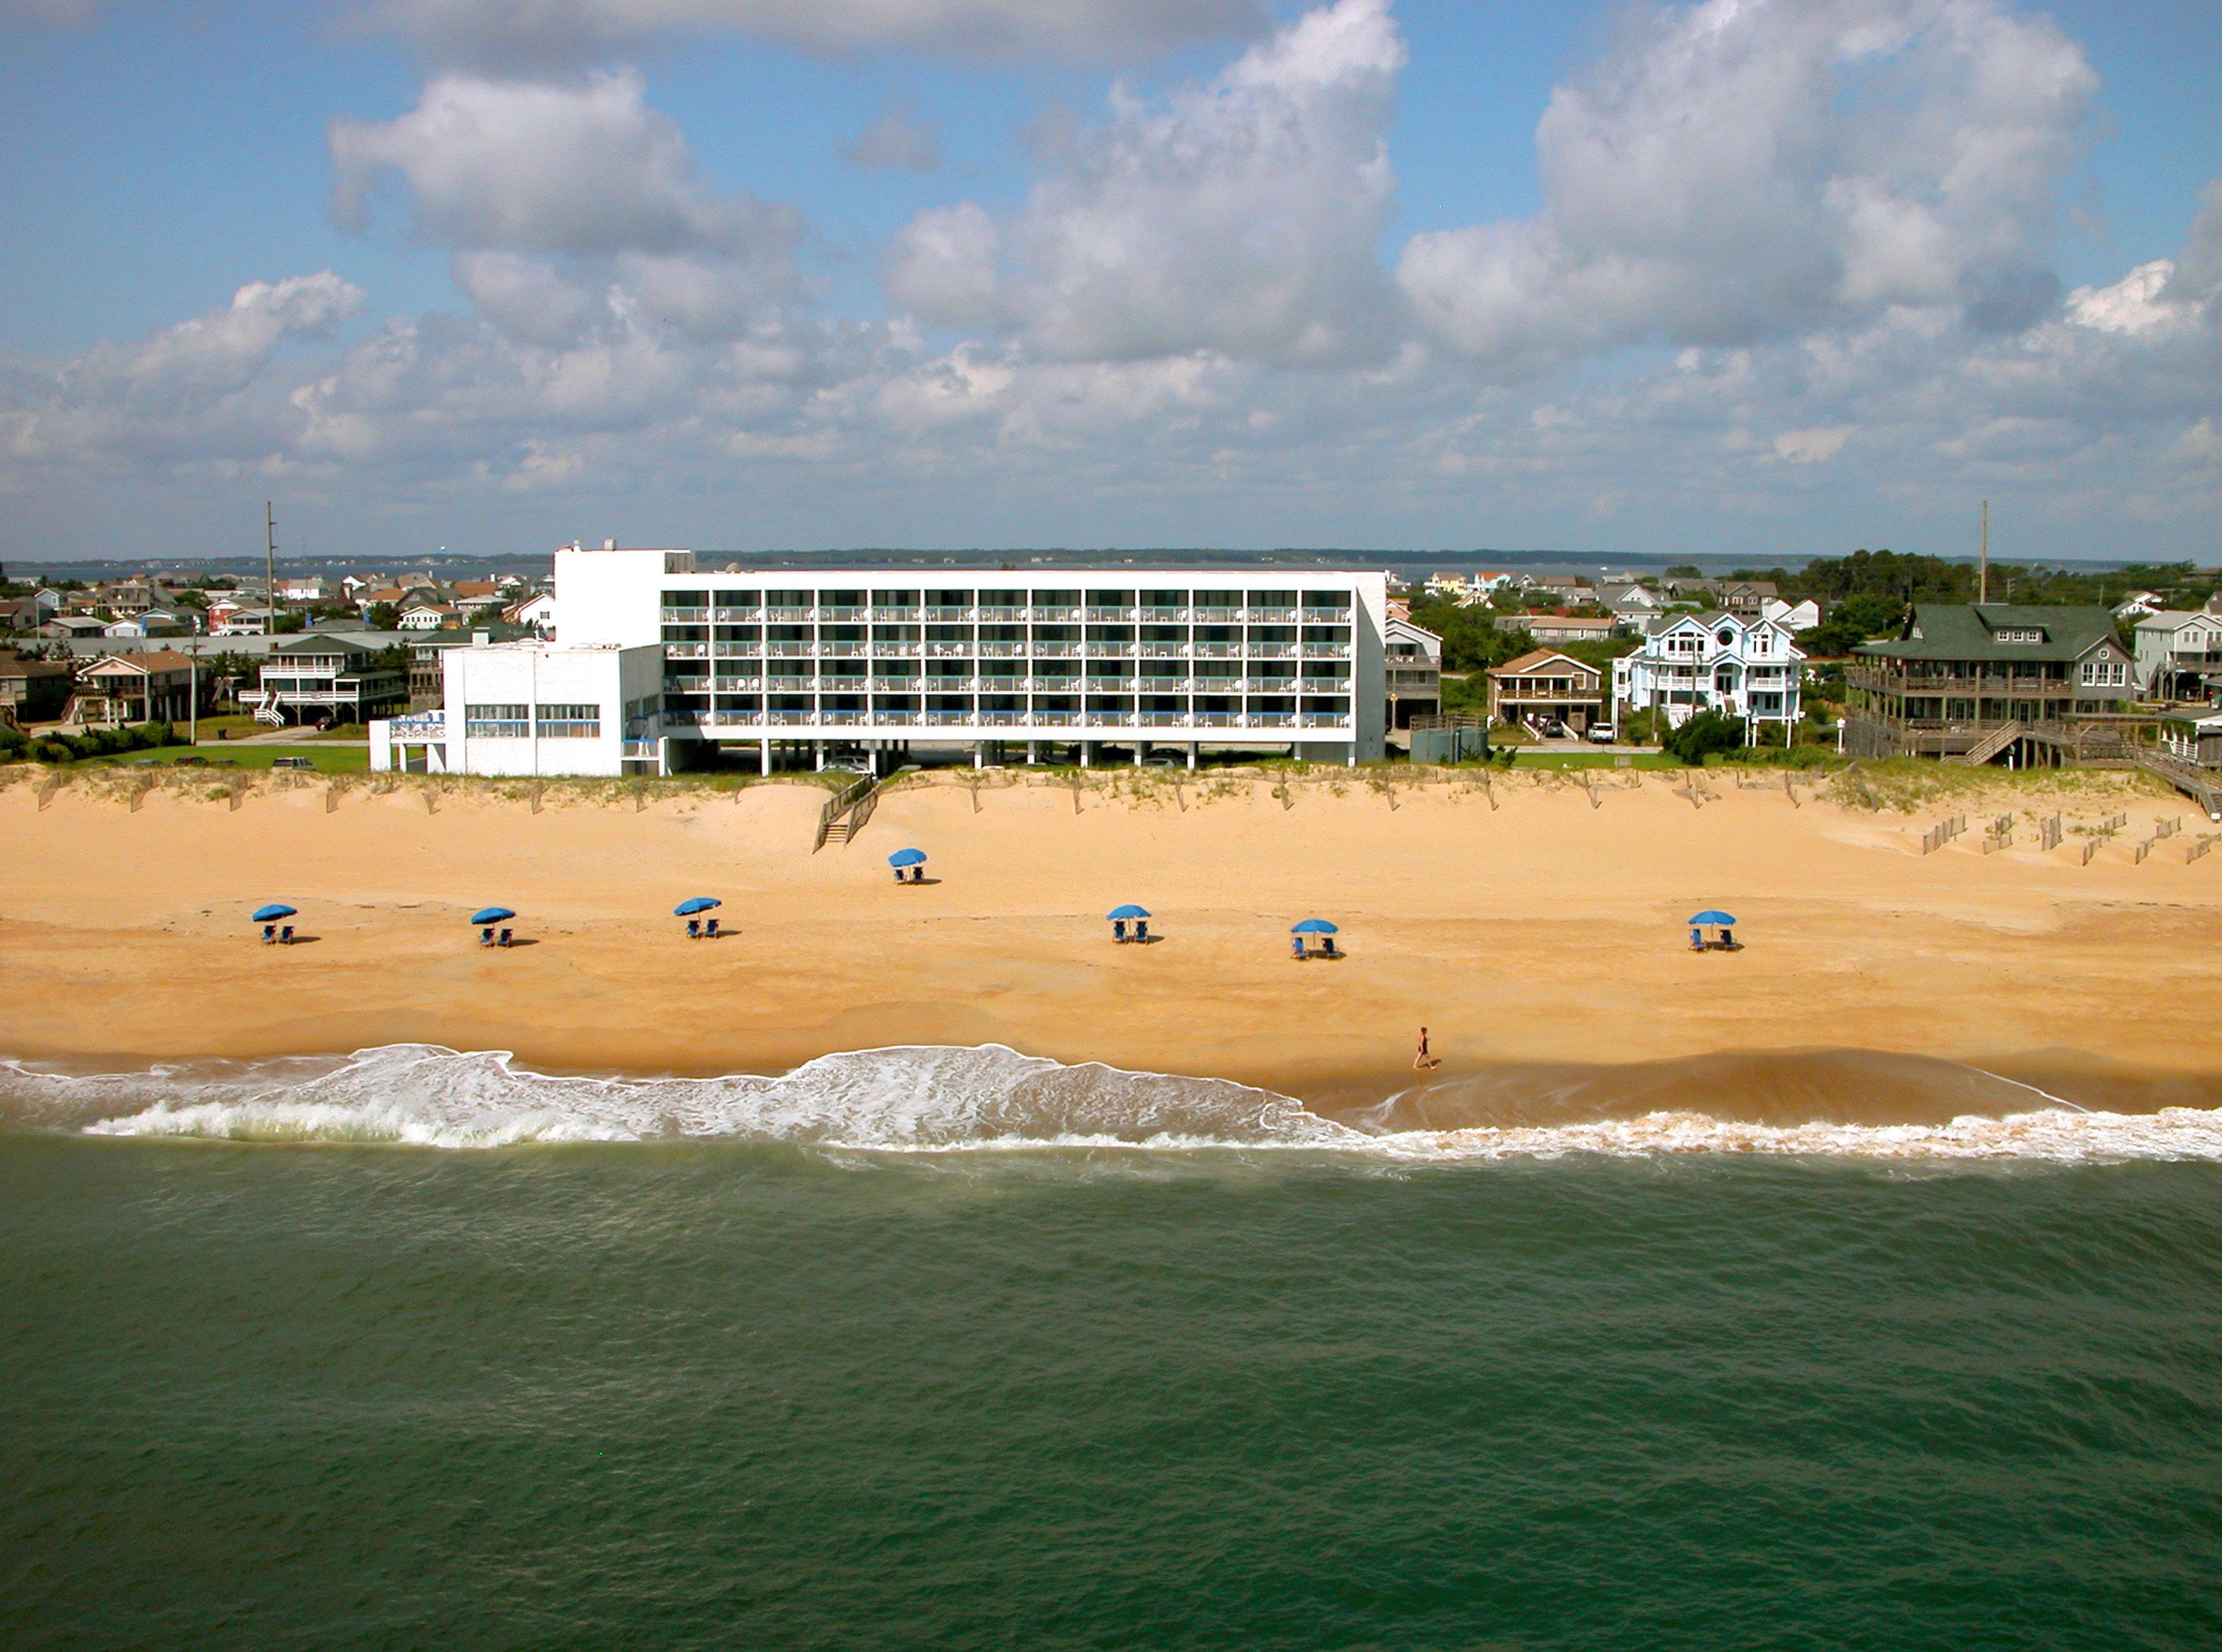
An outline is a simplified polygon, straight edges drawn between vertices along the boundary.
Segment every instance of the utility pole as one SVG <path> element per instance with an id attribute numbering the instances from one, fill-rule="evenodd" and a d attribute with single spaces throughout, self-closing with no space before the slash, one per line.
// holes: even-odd
<path id="1" fill-rule="evenodd" d="M 274 559 L 274 513 L 272 503 L 266 500 L 266 620 L 265 637 L 274 634 L 276 620 L 275 612 Z"/>
<path id="2" fill-rule="evenodd" d="M 1979 603 L 1987 604 L 1988 563 L 1987 559 L 1987 499 L 1982 501 L 1980 548 Z"/>

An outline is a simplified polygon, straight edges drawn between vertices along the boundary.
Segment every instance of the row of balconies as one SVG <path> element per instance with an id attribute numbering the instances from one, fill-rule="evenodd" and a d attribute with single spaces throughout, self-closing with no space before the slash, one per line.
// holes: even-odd
<path id="1" fill-rule="evenodd" d="M 906 711 L 832 711 L 819 713 L 778 711 L 763 713 L 714 711 L 667 713 L 666 721 L 675 725 L 739 729 L 887 726 L 1257 729 L 1350 729 L 1353 720 L 1349 714 L 1280 713 L 1145 713 L 1132 715 L 1096 712 L 966 712 Z"/>
<path id="2" fill-rule="evenodd" d="M 1044 644 L 858 642 L 668 642 L 662 644 L 667 660 L 777 658 L 794 659 L 935 658 L 1200 659 L 1236 659 L 1244 658 L 1339 660 L 1353 657 L 1349 644 L 1312 643 L 1194 644 Z"/>
<path id="3" fill-rule="evenodd" d="M 1296 623 L 1301 616 L 1305 623 L 1326 625 L 1350 624 L 1350 609 L 1266 606 L 1127 607 L 1110 606 L 750 606 L 712 604 L 701 607 L 664 606 L 660 612 L 664 623 Z"/>
<path id="4" fill-rule="evenodd" d="M 1271 695 L 1304 692 L 1337 694 L 1349 692 L 1346 678 L 1183 679 L 1115 679 L 963 677 L 845 677 L 792 678 L 722 675 L 716 676 L 683 676 L 667 679 L 674 693 L 708 692 L 712 684 L 719 692 L 815 692 L 1076 694 L 1089 691 L 1180 694 Z"/>

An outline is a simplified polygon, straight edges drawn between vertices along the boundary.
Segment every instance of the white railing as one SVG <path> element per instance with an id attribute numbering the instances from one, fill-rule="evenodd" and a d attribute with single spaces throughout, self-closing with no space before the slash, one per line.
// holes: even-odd
<path id="1" fill-rule="evenodd" d="M 1296 608 L 1252 607 L 1244 611 L 1247 622 L 1253 624 L 1277 624 L 1294 623 L 1298 616 Z"/>
<path id="2" fill-rule="evenodd" d="M 928 606 L 924 610 L 925 619 L 930 622 L 950 623 L 968 621 L 972 618 L 973 610 L 968 607 L 945 606 Z"/>
<path id="3" fill-rule="evenodd" d="M 1136 656 L 1136 645 L 1132 644 L 1120 644 L 1089 642 L 1085 644 L 1086 657 L 1091 659 L 1133 658 Z"/>
<path id="4" fill-rule="evenodd" d="M 809 643 L 779 641 L 763 644 L 764 656 L 775 658 L 807 658 L 812 656 L 814 645 Z"/>
<path id="5" fill-rule="evenodd" d="M 978 714 L 976 721 L 983 726 L 1021 726 L 1028 721 L 1027 714 L 1020 712 L 982 712 Z"/>
<path id="6" fill-rule="evenodd" d="M 871 619 L 876 623 L 917 622 L 921 612 L 917 606 L 903 607 L 876 607 L 869 611 Z"/>
<path id="7" fill-rule="evenodd" d="M 993 642 L 981 642 L 976 645 L 979 656 L 991 657 L 1017 657 L 1025 656 L 1027 652 L 1026 644 L 1020 643 Z"/>
<path id="8" fill-rule="evenodd" d="M 708 624 L 712 610 L 706 606 L 701 607 L 681 608 L 665 606 L 661 611 L 661 621 L 667 624 Z"/>
<path id="9" fill-rule="evenodd" d="M 885 677 L 875 676 L 867 680 L 871 691 L 880 693 L 915 694 L 920 692 L 920 680 L 915 677 Z"/>
<path id="10" fill-rule="evenodd" d="M 1085 610 L 1085 617 L 1088 621 L 1114 623 L 1132 620 L 1136 611 L 1131 608 L 1089 606 Z"/>
<path id="11" fill-rule="evenodd" d="M 957 726 L 967 725 L 972 721 L 973 713 L 969 712 L 930 711 L 923 713 L 923 721 L 926 726 Z"/>
<path id="12" fill-rule="evenodd" d="M 1271 658 L 1292 658 L 1297 656 L 1297 645 L 1294 644 L 1268 643 L 1253 643 L 1249 645 L 1249 653 L 1252 657 Z"/>
<path id="13" fill-rule="evenodd" d="M 1079 621 L 1083 616 L 1083 610 L 1077 607 L 1036 606 L 1029 610 L 1032 619 L 1036 623 L 1070 623 Z"/>
<path id="14" fill-rule="evenodd" d="M 861 659 L 866 656 L 866 645 L 861 642 L 821 642 L 818 648 L 819 657 L 842 659 Z"/>
<path id="15" fill-rule="evenodd" d="M 815 721 L 815 713 L 806 712 L 775 711 L 769 713 L 764 720 L 772 726 L 806 726 Z"/>
<path id="16" fill-rule="evenodd" d="M 719 623 L 752 623 L 759 620 L 762 613 L 761 607 L 719 607 L 714 610 L 714 619 Z"/>
<path id="17" fill-rule="evenodd" d="M 1080 658 L 1083 645 L 1077 643 L 1038 643 L 1033 646 L 1033 652 L 1035 657 L 1051 658 Z"/>
<path id="18" fill-rule="evenodd" d="M 667 659 L 696 660 L 710 658 L 710 644 L 706 643 L 666 643 L 664 646 Z"/>
<path id="19" fill-rule="evenodd" d="M 920 656 L 921 644 L 915 642 L 876 640 L 870 645 L 872 656 L 879 658 L 914 658 Z"/>
<path id="20" fill-rule="evenodd" d="M 725 641 L 712 644 L 712 657 L 719 659 L 750 659 L 761 657 L 762 644 L 755 641 L 743 642 Z"/>
<path id="21" fill-rule="evenodd" d="M 920 719 L 920 713 L 914 711 L 902 710 L 884 710 L 874 713 L 874 720 L 879 724 L 907 726 L 916 725 Z"/>
<path id="22" fill-rule="evenodd" d="M 737 693 L 761 691 L 764 680 L 760 676 L 733 676 L 719 675 L 713 679 L 716 693 Z"/>
<path id="23" fill-rule="evenodd" d="M 1189 656 L 1189 644 L 1182 643 L 1146 642 L 1139 644 L 1142 657 L 1169 658 L 1184 658 Z"/>
<path id="24" fill-rule="evenodd" d="M 1306 713 L 1302 716 L 1301 725 L 1309 728 L 1346 728 L 1351 725 L 1351 718 L 1346 714 L 1337 715 L 1327 714 Z"/>
<path id="25" fill-rule="evenodd" d="M 997 623 L 1023 622 L 1028 611 L 1024 607 L 1002 606 L 982 606 L 976 610 L 978 619 L 982 622 Z"/>
<path id="26" fill-rule="evenodd" d="M 1240 644 L 1213 643 L 1199 643 L 1192 644 L 1191 657 L 1218 659 L 1238 658 L 1242 656 L 1243 650 Z"/>
<path id="27" fill-rule="evenodd" d="M 1306 658 L 1349 658 L 1353 650 L 1349 644 L 1306 643 L 1302 645 L 1302 656 Z"/>
<path id="28" fill-rule="evenodd" d="M 868 713 L 854 711 L 827 711 L 820 713 L 819 720 L 823 725 L 837 726 L 855 726 L 861 725 L 870 720 Z"/>
<path id="29" fill-rule="evenodd" d="M 1036 712 L 1033 719 L 1039 726 L 1074 726 L 1078 725 L 1080 714 L 1071 712 Z"/>
<path id="30" fill-rule="evenodd" d="M 1183 727 L 1191 725 L 1189 714 L 1183 713 L 1143 713 L 1139 719 L 1139 725 L 1156 727 Z"/>
<path id="31" fill-rule="evenodd" d="M 834 623 L 863 623 L 869 611 L 860 606 L 835 606 L 818 609 L 818 617 L 821 622 Z"/>
<path id="32" fill-rule="evenodd" d="M 1152 607 L 1145 606 L 1139 611 L 1141 621 L 1145 623 L 1185 623 L 1189 617 L 1189 611 L 1183 607 Z"/>
<path id="33" fill-rule="evenodd" d="M 974 653 L 974 644 L 968 643 L 936 642 L 926 644 L 924 647 L 927 657 L 942 658 L 969 657 Z"/>
<path id="34" fill-rule="evenodd" d="M 781 623 L 799 623 L 809 621 L 814 617 L 814 610 L 809 607 L 771 606 L 763 610 L 769 620 Z"/>
<path id="35" fill-rule="evenodd" d="M 1296 714 L 1288 713 L 1251 713 L 1246 714 L 1246 725 L 1255 727 L 1288 727 L 1296 725 Z"/>
<path id="36" fill-rule="evenodd" d="M 1234 727 L 1242 725 L 1241 713 L 1215 712 L 1194 713 L 1195 725 L 1201 727 Z"/>

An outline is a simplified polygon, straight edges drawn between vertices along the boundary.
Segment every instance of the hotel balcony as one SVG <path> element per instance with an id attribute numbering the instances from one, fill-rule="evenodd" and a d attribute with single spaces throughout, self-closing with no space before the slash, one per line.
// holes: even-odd
<path id="1" fill-rule="evenodd" d="M 763 646 L 759 642 L 719 642 L 712 645 L 712 657 L 719 659 L 752 659 L 761 657 Z M 669 657 L 670 645 L 667 645 L 667 656 Z"/>
<path id="2" fill-rule="evenodd" d="M 665 624 L 709 624 L 711 611 L 707 606 L 682 608 L 666 606 L 661 611 L 661 621 Z"/>
<path id="3" fill-rule="evenodd" d="M 1028 612 L 1025 607 L 1003 606 L 982 606 L 976 610 L 978 619 L 982 622 L 999 623 L 1017 623 L 1025 621 Z"/>
<path id="4" fill-rule="evenodd" d="M 1139 726 L 1155 727 L 1185 727 L 1192 725 L 1190 713 L 1153 712 L 1140 713 L 1136 721 Z"/>
<path id="5" fill-rule="evenodd" d="M 712 611 L 715 621 L 719 623 L 753 623 L 760 621 L 763 610 L 759 607 L 719 606 Z"/>
<path id="6" fill-rule="evenodd" d="M 1085 619 L 1090 622 L 1118 623 L 1132 621 L 1137 611 L 1132 608 L 1089 606 L 1085 611 Z"/>
<path id="7" fill-rule="evenodd" d="M 655 760 L 659 757 L 661 740 L 652 739 L 626 739 L 621 742 L 621 758 L 625 760 Z"/>
<path id="8" fill-rule="evenodd" d="M 789 606 L 773 606 L 764 610 L 768 620 L 781 623 L 800 623 L 811 620 L 814 616 L 814 611 L 808 607 Z"/>
<path id="9" fill-rule="evenodd" d="M 1027 645 L 1022 643 L 996 642 L 982 642 L 977 644 L 977 654 L 983 657 L 1019 657 L 1026 656 L 1028 651 Z"/>
<path id="10" fill-rule="evenodd" d="M 869 610 L 870 619 L 876 623 L 890 623 L 917 622 L 920 617 L 920 609 L 915 606 L 907 607 L 886 607 L 876 606 Z"/>
<path id="11" fill-rule="evenodd" d="M 1309 659 L 1346 659 L 1352 656 L 1352 647 L 1348 644 L 1305 643 L 1301 645 L 1302 657 Z"/>
<path id="12" fill-rule="evenodd" d="M 865 680 L 871 691 L 879 693 L 913 694 L 920 692 L 920 679 L 915 677 L 890 677 L 875 676 Z"/>
<path id="13" fill-rule="evenodd" d="M 1142 623 L 1185 623 L 1189 618 L 1189 610 L 1183 607 L 1143 607 L 1138 611 Z"/>
<path id="14" fill-rule="evenodd" d="M 1080 714 L 1073 712 L 1036 712 L 1032 719 L 1037 726 L 1076 726 L 1079 725 Z"/>
<path id="15" fill-rule="evenodd" d="M 714 679 L 715 691 L 719 693 L 736 693 L 762 691 L 765 680 L 760 676 L 736 676 L 719 675 Z"/>
<path id="16" fill-rule="evenodd" d="M 822 623 L 862 623 L 867 617 L 868 611 L 863 606 L 822 606 L 818 610 L 818 617 Z"/>
<path id="17" fill-rule="evenodd" d="M 1081 621 L 1083 611 L 1077 607 L 1050 606 L 1035 606 L 1029 611 L 1034 623 L 1072 623 Z"/>
<path id="18" fill-rule="evenodd" d="M 711 645 L 706 643 L 666 643 L 664 646 L 666 659 L 670 660 L 706 660 L 711 656 Z"/>
<path id="19" fill-rule="evenodd" d="M 1032 649 L 1033 655 L 1039 658 L 1081 658 L 1083 645 L 1077 643 L 1036 643 Z"/>
<path id="20" fill-rule="evenodd" d="M 927 606 L 924 611 L 925 620 L 931 622 L 950 623 L 967 621 L 972 619 L 974 612 L 970 607 L 957 606 Z"/>
<path id="21" fill-rule="evenodd" d="M 819 657 L 843 659 L 863 659 L 866 654 L 866 645 L 861 642 L 821 642 L 818 646 Z"/>
<path id="22" fill-rule="evenodd" d="M 1263 607 L 1252 607 L 1244 611 L 1247 622 L 1253 624 L 1293 624 L 1299 616 L 1296 608 Z"/>
<path id="23" fill-rule="evenodd" d="M 1296 725 L 1296 715 L 1292 713 L 1251 713 L 1245 715 L 1245 725 L 1252 727 L 1290 727 Z"/>
<path id="24" fill-rule="evenodd" d="M 1295 658 L 1298 651 L 1298 645 L 1293 643 L 1252 642 L 1248 646 L 1248 653 L 1251 657 L 1269 658 Z"/>
<path id="25" fill-rule="evenodd" d="M 1091 642 L 1085 644 L 1086 657 L 1089 659 L 1125 659 L 1136 657 L 1137 644 L 1125 643 L 1100 643 Z"/>
<path id="26" fill-rule="evenodd" d="M 1349 728 L 1353 719 L 1346 714 L 1303 713 L 1301 718 L 1301 726 L 1307 728 Z"/>
<path id="27" fill-rule="evenodd" d="M 807 658 L 813 657 L 814 644 L 805 642 L 780 641 L 764 644 L 763 648 L 764 656 L 774 658 Z"/>
<path id="28" fill-rule="evenodd" d="M 1139 644 L 1141 656 L 1146 658 L 1187 658 L 1189 654 L 1189 646 L 1187 643 L 1146 642 Z"/>
<path id="29" fill-rule="evenodd" d="M 924 644 L 926 657 L 938 658 L 970 658 L 975 654 L 975 644 L 969 643 L 950 642 L 938 642 Z"/>
<path id="30" fill-rule="evenodd" d="M 875 639 L 870 647 L 871 656 L 875 658 L 915 658 L 920 656 L 921 644 L 916 642 Z"/>

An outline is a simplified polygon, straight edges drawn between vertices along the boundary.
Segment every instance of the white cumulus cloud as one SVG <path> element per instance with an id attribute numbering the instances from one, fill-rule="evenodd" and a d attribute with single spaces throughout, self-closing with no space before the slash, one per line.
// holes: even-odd
<path id="1" fill-rule="evenodd" d="M 1911 306 L 1946 307 L 1980 330 L 2018 329 L 2049 311 L 2058 290 L 2044 262 L 2059 180 L 2074 157 L 2097 82 L 2081 49 L 2045 19 L 2012 14 L 1999 0 L 1708 0 L 1692 8 L 1641 13 L 1604 62 L 1554 91 L 1535 135 L 1546 205 L 1536 217 L 1421 235 L 1405 248 L 1398 280 L 1430 332 L 1458 350 L 1516 371 L 1640 340 L 1733 346 Z"/>
<path id="2" fill-rule="evenodd" d="M 1270 361 L 1329 362 L 1377 356 L 1392 345 L 1398 305 L 1375 253 L 1394 195 L 1384 135 L 1405 47 L 1384 0 L 1341 0 L 1303 16 L 1207 83 L 1178 89 L 1158 107 L 1114 88 L 1108 121 L 1073 138 L 1019 210 L 1000 223 L 970 203 L 924 214 L 899 238 L 890 266 L 890 293 L 926 321 L 967 327 L 995 314 L 1007 317 L 1037 352 L 1068 359 L 1126 361 L 1207 350 Z"/>

